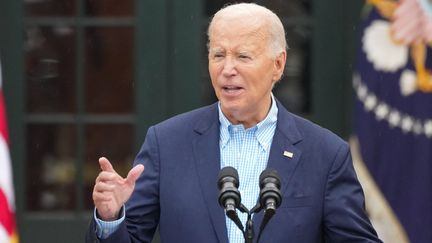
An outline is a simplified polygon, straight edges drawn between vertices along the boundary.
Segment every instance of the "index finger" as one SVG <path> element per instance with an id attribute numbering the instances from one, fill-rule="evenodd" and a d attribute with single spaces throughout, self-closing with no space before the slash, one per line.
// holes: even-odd
<path id="1" fill-rule="evenodd" d="M 115 171 L 112 165 L 107 158 L 103 157 L 102 157 L 100 158 L 99 159 L 99 163 L 102 170 L 103 171 L 111 172 L 115 172 Z"/>

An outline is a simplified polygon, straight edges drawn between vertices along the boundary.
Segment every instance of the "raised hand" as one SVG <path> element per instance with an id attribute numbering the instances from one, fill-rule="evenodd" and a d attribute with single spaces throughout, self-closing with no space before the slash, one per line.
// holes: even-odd
<path id="1" fill-rule="evenodd" d="M 140 163 L 130 170 L 126 178 L 121 177 L 113 168 L 110 162 L 104 157 L 100 157 L 99 163 L 102 170 L 96 179 L 96 181 L 93 192 L 93 200 L 100 218 L 105 221 L 110 221 L 118 219 L 122 205 L 129 199 L 134 189 L 136 181 L 144 170 L 144 166 Z"/>

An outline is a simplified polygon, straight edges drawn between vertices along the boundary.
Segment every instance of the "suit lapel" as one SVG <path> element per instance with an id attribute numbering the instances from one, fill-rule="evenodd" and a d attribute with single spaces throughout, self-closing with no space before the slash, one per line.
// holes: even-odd
<path id="1" fill-rule="evenodd" d="M 302 136 L 295 124 L 295 121 L 292 114 L 290 113 L 277 101 L 278 109 L 278 118 L 277 125 L 271 147 L 267 168 L 276 169 L 281 180 L 281 194 L 284 195 L 285 191 L 289 187 L 290 181 L 299 163 L 301 157 L 302 151 L 295 146 L 299 142 L 302 140 Z M 263 215 L 263 210 L 260 213 L 254 216 L 254 226 L 256 234 L 258 234 Z M 292 153 L 292 157 L 287 155 L 288 153 Z M 265 242 L 264 238 L 262 242 Z"/>
<path id="2" fill-rule="evenodd" d="M 268 163 L 267 168 L 271 168 L 276 170 L 280 176 L 281 182 L 281 193 L 283 194 L 288 186 L 291 178 L 298 164 L 299 160 L 301 156 L 301 150 L 298 149 L 285 138 L 281 132 L 277 131 L 273 139 L 272 146 L 270 152 L 269 159 Z M 292 153 L 292 158 L 288 157 L 289 156 L 284 155 L 285 152 Z"/>
<path id="3" fill-rule="evenodd" d="M 296 125 L 294 116 L 290 113 L 277 101 L 278 109 L 278 121 L 270 152 L 267 168 L 273 168 L 277 171 L 281 179 L 281 192 L 284 193 L 301 158 L 302 151 L 295 145 L 302 140 L 302 136 Z"/>
<path id="4" fill-rule="evenodd" d="M 226 227 L 224 210 L 220 206 L 218 203 L 218 195 L 219 191 L 217 187 L 217 179 L 220 168 L 219 129 L 219 125 L 217 109 L 217 105 L 214 105 L 208 109 L 208 113 L 199 121 L 195 127 L 196 136 L 193 142 L 193 147 L 197 172 L 202 191 L 215 231 L 220 242 L 228 242 L 227 230 Z"/>

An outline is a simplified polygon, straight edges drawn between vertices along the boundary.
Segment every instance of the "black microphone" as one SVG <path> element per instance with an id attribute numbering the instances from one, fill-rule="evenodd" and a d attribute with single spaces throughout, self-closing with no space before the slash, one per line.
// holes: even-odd
<path id="1" fill-rule="evenodd" d="M 264 217 L 260 226 L 260 230 L 258 236 L 257 241 L 258 243 L 260 238 L 263 230 L 269 221 L 273 216 L 275 214 L 276 210 L 280 205 L 282 200 L 281 195 L 280 189 L 281 185 L 279 177 L 276 170 L 270 169 L 265 169 L 261 174 L 259 179 L 260 189 L 259 199 L 260 205 L 264 210 Z"/>
<path id="2" fill-rule="evenodd" d="M 259 197 L 261 206 L 264 208 L 265 212 L 270 211 L 274 214 L 275 210 L 280 206 L 281 202 L 281 194 L 280 189 L 281 185 L 279 177 L 276 170 L 270 169 L 265 169 L 261 174 L 259 178 L 260 190 L 261 188 Z"/>
<path id="3" fill-rule="evenodd" d="M 218 178 L 218 187 L 220 191 L 218 199 L 219 203 L 225 210 L 226 215 L 244 232 L 244 228 L 237 214 L 236 209 L 237 208 L 241 209 L 241 197 L 240 193 L 238 189 L 239 185 L 239 178 L 238 173 L 236 169 L 228 166 L 223 168 L 219 173 Z"/>
<path id="4" fill-rule="evenodd" d="M 231 167 L 225 167 L 219 172 L 218 181 L 218 187 L 220 191 L 218 200 L 220 205 L 228 211 L 235 210 L 240 204 L 241 198 L 240 193 L 238 189 L 239 185 L 239 178 L 238 173 L 235 168 Z"/>

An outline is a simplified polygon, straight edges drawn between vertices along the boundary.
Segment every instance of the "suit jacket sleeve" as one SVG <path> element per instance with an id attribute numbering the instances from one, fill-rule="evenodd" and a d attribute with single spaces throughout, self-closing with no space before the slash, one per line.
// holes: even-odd
<path id="1" fill-rule="evenodd" d="M 351 156 L 348 145 L 344 143 L 339 147 L 328 175 L 324 201 L 324 219 L 325 223 L 324 232 L 325 242 L 347 242 L 347 238 L 351 242 L 381 242 L 377 237 L 375 231 L 369 221 L 364 209 L 364 195 L 353 167 Z"/>

